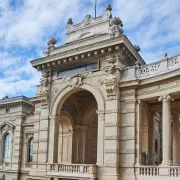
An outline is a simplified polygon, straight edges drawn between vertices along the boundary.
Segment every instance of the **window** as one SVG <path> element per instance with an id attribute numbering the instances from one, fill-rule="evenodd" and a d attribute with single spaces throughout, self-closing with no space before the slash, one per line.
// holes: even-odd
<path id="1" fill-rule="evenodd" d="M 29 139 L 28 148 L 28 162 L 31 163 L 33 159 L 33 137 Z"/>
<path id="2" fill-rule="evenodd" d="M 10 162 L 11 147 L 11 141 L 10 134 L 6 134 L 4 138 L 4 152 L 3 161 L 6 162 Z"/>

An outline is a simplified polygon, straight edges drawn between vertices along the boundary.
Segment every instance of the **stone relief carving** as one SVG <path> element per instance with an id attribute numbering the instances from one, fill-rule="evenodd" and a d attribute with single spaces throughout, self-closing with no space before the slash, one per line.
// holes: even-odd
<path id="1" fill-rule="evenodd" d="M 49 86 L 51 75 L 51 70 L 50 69 L 42 71 L 42 77 L 40 81 L 40 86 L 41 84 L 40 88 L 40 92 L 39 95 L 44 97 L 42 99 L 41 102 L 42 106 L 44 106 L 48 104 L 49 98 Z"/>
<path id="2" fill-rule="evenodd" d="M 72 88 L 78 88 L 83 84 L 83 80 L 85 77 L 85 76 L 81 74 L 82 75 L 77 75 L 70 78 L 69 81 L 69 86 Z"/>
<path id="3" fill-rule="evenodd" d="M 49 79 L 51 71 L 50 70 L 46 70 L 42 72 L 42 77 L 40 81 L 41 89 L 40 94 L 47 94 L 48 91 Z"/>
<path id="4" fill-rule="evenodd" d="M 108 96 L 115 96 L 117 92 L 117 89 L 118 83 L 120 79 L 120 74 L 122 73 L 120 73 L 122 69 L 122 65 L 119 60 L 119 56 L 117 56 L 113 55 L 113 56 L 108 57 L 106 61 L 107 61 L 107 64 L 104 69 L 105 73 L 105 76 L 104 83 L 107 95 Z"/>

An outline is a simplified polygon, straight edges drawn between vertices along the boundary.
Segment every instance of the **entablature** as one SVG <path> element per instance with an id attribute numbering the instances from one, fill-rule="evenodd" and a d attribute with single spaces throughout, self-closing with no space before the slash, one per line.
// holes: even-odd
<path id="1" fill-rule="evenodd" d="M 30 102 L 29 98 L 23 97 L 25 96 L 21 96 L 19 97 L 9 98 L 5 99 L 1 99 L 0 102 L 0 107 L 8 107 L 12 106 L 23 105 L 27 106 L 34 107 Z"/>
<path id="2" fill-rule="evenodd" d="M 122 53 L 125 58 L 122 63 L 123 63 L 125 67 L 135 65 L 135 61 L 139 61 L 140 65 L 146 64 L 145 63 L 141 57 L 137 52 L 129 41 L 124 35 L 123 37 L 106 39 L 106 40 L 94 43 L 89 44 L 81 47 L 70 49 L 72 48 L 66 48 L 68 49 L 64 51 L 59 53 L 47 56 L 46 57 L 31 61 L 32 65 L 32 66 L 41 71 L 41 70 L 46 69 L 54 69 L 68 67 L 82 63 L 88 62 L 88 59 L 96 58 L 97 60 L 97 57 L 103 56 L 115 53 Z"/>

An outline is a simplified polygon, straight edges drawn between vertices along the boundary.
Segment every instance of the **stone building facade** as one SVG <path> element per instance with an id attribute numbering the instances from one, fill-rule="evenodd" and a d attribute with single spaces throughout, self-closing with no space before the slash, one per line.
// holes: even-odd
<path id="1" fill-rule="evenodd" d="M 47 49 L 44 53 L 44 57 L 31 61 L 32 66 L 43 73 L 40 83 L 37 89 L 36 97 L 32 98 L 20 97 L 0 99 L 0 179 L 11 180 L 66 180 L 70 179 L 81 180 L 148 180 L 152 179 L 157 180 L 180 180 L 180 154 L 179 123 L 180 101 L 180 56 L 168 57 L 151 64 L 146 64 L 138 52 L 140 48 L 131 44 L 123 32 L 121 19 L 111 16 L 112 7 L 108 5 L 103 15 L 96 18 L 87 15 L 81 23 L 74 25 L 71 17 L 67 23 L 67 37 L 65 43 L 59 47 L 55 47 L 56 39 L 52 38 L 48 43 Z"/>

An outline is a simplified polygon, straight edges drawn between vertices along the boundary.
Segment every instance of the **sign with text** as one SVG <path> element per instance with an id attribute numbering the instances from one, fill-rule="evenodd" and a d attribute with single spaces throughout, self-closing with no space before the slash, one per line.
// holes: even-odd
<path id="1" fill-rule="evenodd" d="M 68 76 L 71 76 L 79 74 L 86 72 L 93 71 L 95 71 L 99 69 L 98 63 L 96 62 L 94 63 L 87 64 L 79 66 L 78 66 L 71 68 L 59 71 L 58 76 L 60 78 Z"/>

